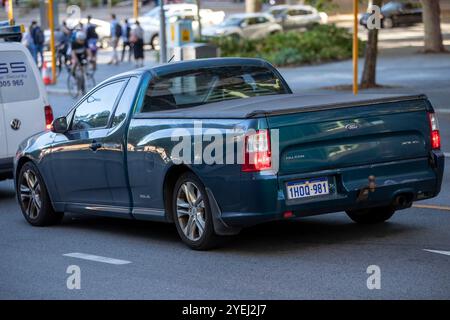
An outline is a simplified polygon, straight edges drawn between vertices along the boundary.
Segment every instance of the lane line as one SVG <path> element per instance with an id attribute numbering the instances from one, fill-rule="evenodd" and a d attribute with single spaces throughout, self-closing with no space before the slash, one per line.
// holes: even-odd
<path id="1" fill-rule="evenodd" d="M 434 250 L 427 249 L 423 249 L 424 251 L 428 251 L 429 252 L 441 254 L 450 256 L 450 251 Z"/>
<path id="2" fill-rule="evenodd" d="M 118 265 L 130 264 L 132 262 L 125 260 L 117 259 L 106 257 L 88 254 L 80 253 L 74 252 L 76 253 L 71 253 L 63 254 L 63 256 L 82 259 L 87 260 L 105 263 L 111 264 Z"/>
<path id="3" fill-rule="evenodd" d="M 450 114 L 450 109 L 435 109 L 435 112 L 440 113 L 446 114 Z"/>
<path id="4" fill-rule="evenodd" d="M 446 211 L 450 211 L 450 207 L 448 206 L 435 205 L 421 204 L 413 204 L 413 207 L 417 208 L 428 209 L 441 210 Z"/>

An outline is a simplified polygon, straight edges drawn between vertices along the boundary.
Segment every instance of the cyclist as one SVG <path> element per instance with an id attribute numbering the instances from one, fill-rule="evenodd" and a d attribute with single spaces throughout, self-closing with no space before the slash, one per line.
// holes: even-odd
<path id="1" fill-rule="evenodd" d="M 76 68 L 80 65 L 85 65 L 86 61 L 89 57 L 89 53 L 88 46 L 86 38 L 86 34 L 82 31 L 81 30 L 76 32 L 75 36 L 71 43 L 72 68 L 72 73 L 74 76 Z"/>

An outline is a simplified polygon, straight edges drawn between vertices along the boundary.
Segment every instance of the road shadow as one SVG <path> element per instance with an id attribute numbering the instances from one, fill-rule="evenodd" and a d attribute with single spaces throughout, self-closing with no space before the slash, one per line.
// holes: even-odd
<path id="1" fill-rule="evenodd" d="M 167 244 L 176 243 L 180 242 L 175 226 L 173 224 L 157 222 L 132 220 L 117 218 L 113 218 L 83 214 L 66 213 L 62 224 L 57 227 L 67 229 L 89 230 L 95 233 L 100 233 L 127 237 L 127 239 L 133 238 L 139 240 L 150 241 L 154 240 L 161 241 L 167 241 Z"/>
<path id="2" fill-rule="evenodd" d="M 384 239 L 396 239 L 401 235 L 417 232 L 417 227 L 410 224 L 406 224 L 400 223 L 394 220 L 375 225 L 361 225 L 353 222 L 343 213 L 331 214 L 313 217 L 303 218 L 287 221 L 279 221 L 264 224 L 245 229 L 237 236 L 229 240 L 225 248 L 220 250 L 228 250 L 245 253 L 251 252 L 263 254 L 272 251 L 284 251 L 301 250 L 307 248 L 359 242 L 359 243 L 380 241 Z"/>
<path id="3" fill-rule="evenodd" d="M 244 229 L 239 235 L 226 238 L 222 245 L 212 251 L 217 253 L 226 254 L 232 253 L 245 254 L 249 253 L 260 254 L 303 250 L 308 248 L 358 242 L 361 243 L 378 241 L 389 239 L 393 241 L 406 234 L 416 232 L 418 228 L 409 224 L 401 223 L 395 220 L 377 225 L 367 226 L 354 223 L 342 213 L 321 216 L 302 218 L 295 220 L 272 222 Z M 120 219 L 74 214 L 66 214 L 63 224 L 58 228 L 70 229 L 89 230 L 93 232 L 107 234 L 145 242 L 154 241 L 156 245 L 161 245 L 170 249 L 179 249 L 184 246 L 181 241 L 173 224 Z"/>
<path id="4" fill-rule="evenodd" d="M 10 200 L 10 199 L 15 197 L 15 191 L 13 187 L 13 181 L 11 180 L 6 180 L 4 181 L 0 181 L 0 202 L 3 200 Z"/>

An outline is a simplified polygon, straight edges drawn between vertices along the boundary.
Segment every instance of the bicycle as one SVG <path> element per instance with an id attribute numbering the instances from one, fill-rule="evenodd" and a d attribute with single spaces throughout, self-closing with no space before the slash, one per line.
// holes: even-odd
<path id="1" fill-rule="evenodd" d="M 95 86 L 96 83 L 94 77 L 94 71 L 90 68 L 87 60 L 83 59 L 80 63 L 76 64 L 73 71 L 70 71 L 68 76 L 67 83 L 68 90 L 70 94 L 73 98 L 76 98 L 83 95 Z"/>

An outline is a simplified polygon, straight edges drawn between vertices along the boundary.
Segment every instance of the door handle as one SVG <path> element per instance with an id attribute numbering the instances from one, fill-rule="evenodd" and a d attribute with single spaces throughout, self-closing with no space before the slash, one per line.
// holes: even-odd
<path id="1" fill-rule="evenodd" d="M 102 147 L 102 144 L 98 142 L 97 143 L 94 139 L 89 147 L 92 151 L 96 151 L 98 149 Z"/>

